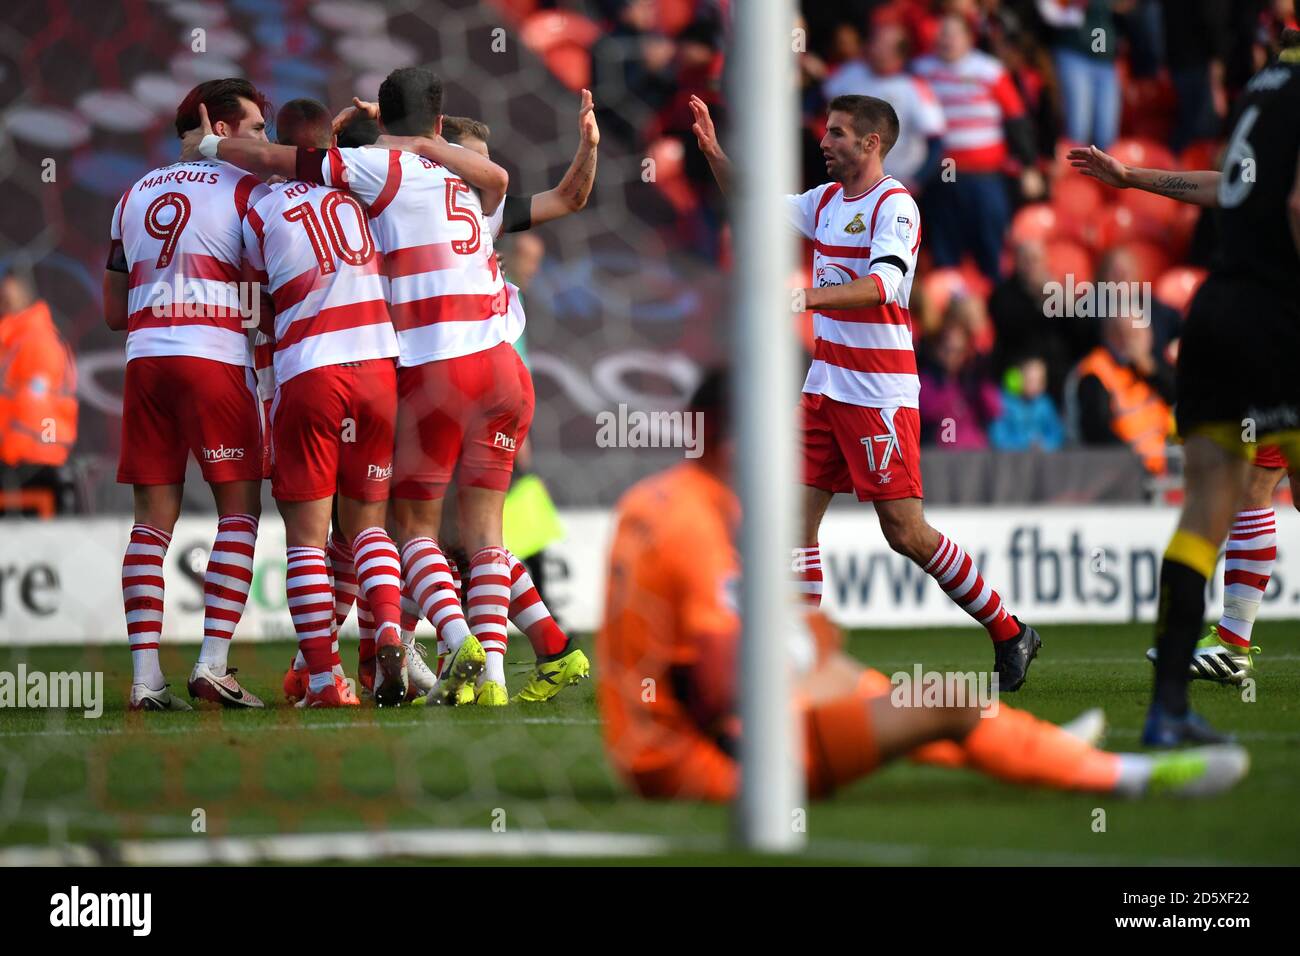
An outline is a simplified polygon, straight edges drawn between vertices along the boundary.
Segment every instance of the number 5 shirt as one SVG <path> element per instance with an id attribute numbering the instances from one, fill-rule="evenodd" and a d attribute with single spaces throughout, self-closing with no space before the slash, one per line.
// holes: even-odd
<path id="1" fill-rule="evenodd" d="M 313 179 L 317 171 L 322 184 L 346 189 L 368 204 L 372 232 L 384 256 L 383 273 L 387 280 L 390 312 L 399 343 L 399 365 L 412 366 L 479 352 L 508 340 L 507 297 L 494 254 L 492 238 L 483 227 L 483 214 L 476 191 L 446 168 L 414 153 L 371 147 L 331 149 L 322 154 L 319 171 L 300 162 L 300 175 Z"/>

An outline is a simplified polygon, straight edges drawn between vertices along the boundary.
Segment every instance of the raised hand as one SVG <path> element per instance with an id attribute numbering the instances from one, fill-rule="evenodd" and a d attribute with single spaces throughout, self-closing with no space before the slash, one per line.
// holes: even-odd
<path id="1" fill-rule="evenodd" d="M 333 134 L 338 135 L 345 126 L 358 114 L 364 114 L 372 120 L 378 121 L 380 116 L 378 102 L 366 101 L 354 97 L 352 106 L 346 107 L 335 115 L 331 123 Z"/>
<path id="2" fill-rule="evenodd" d="M 181 160 L 186 163 L 205 159 L 199 151 L 199 147 L 204 137 L 213 132 L 206 108 L 202 102 L 198 104 L 199 126 L 185 133 L 181 139 Z"/>
<path id="3" fill-rule="evenodd" d="M 591 92 L 584 88 L 581 92 L 580 112 L 578 121 L 581 142 L 585 145 L 592 147 L 598 146 L 600 139 L 600 131 L 594 113 L 594 104 Z"/>
<path id="4" fill-rule="evenodd" d="M 698 96 L 692 94 L 688 104 L 695 121 L 692 126 L 692 131 L 696 136 L 698 146 L 706 156 L 715 155 L 721 152 L 715 129 L 707 104 Z"/>
<path id="5" fill-rule="evenodd" d="M 1072 148 L 1067 156 L 1072 166 L 1083 175 L 1096 179 L 1107 185 L 1117 188 L 1128 188 L 1127 167 L 1110 155 L 1095 146 Z"/>

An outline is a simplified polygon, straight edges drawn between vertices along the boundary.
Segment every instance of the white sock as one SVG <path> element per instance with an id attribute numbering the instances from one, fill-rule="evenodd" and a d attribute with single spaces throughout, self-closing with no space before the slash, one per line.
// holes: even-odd
<path id="1" fill-rule="evenodd" d="M 143 684 L 151 690 L 157 691 L 162 689 L 166 682 L 160 666 L 159 652 L 156 648 L 131 651 L 133 670 L 133 683 Z"/>
<path id="2" fill-rule="evenodd" d="M 230 644 L 230 639 L 221 637 L 205 636 L 202 641 L 198 659 L 199 663 L 207 664 L 210 669 L 216 676 L 220 677 L 226 675 L 228 664 L 228 655 Z"/>
<path id="3" fill-rule="evenodd" d="M 492 651 L 486 654 L 486 663 L 484 673 L 484 679 L 498 682 L 505 686 L 504 657 L 503 653 Z"/>
<path id="4" fill-rule="evenodd" d="M 1145 792 L 1151 776 L 1154 764 L 1153 758 L 1142 754 L 1118 753 L 1120 771 L 1115 786 L 1115 792 L 1123 796 L 1132 797 L 1140 796 Z"/>

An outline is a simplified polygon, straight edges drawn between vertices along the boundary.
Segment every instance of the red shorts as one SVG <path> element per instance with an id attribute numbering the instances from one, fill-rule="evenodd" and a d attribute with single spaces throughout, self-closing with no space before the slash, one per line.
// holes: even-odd
<path id="1" fill-rule="evenodd" d="M 127 363 L 124 393 L 121 452 L 117 480 L 130 485 L 183 484 L 188 454 L 193 453 L 205 480 L 211 483 L 262 479 L 262 421 L 252 369 L 210 359 L 185 356 L 138 357 Z"/>
<path id="2" fill-rule="evenodd" d="M 362 362 L 325 366 L 305 371 L 278 386 L 272 408 L 272 493 L 277 500 L 306 501 L 333 497 L 336 491 L 352 499 L 364 501 L 387 500 L 392 475 L 397 378 L 393 359 L 377 359 Z"/>
<path id="3" fill-rule="evenodd" d="M 846 404 L 824 396 L 805 393 L 801 401 L 803 461 L 803 484 L 835 493 L 854 491 L 860 501 L 923 497 L 920 463 L 920 426 L 918 409 L 904 407 L 881 409 Z"/>
<path id="4" fill-rule="evenodd" d="M 531 378 L 514 348 L 506 342 L 477 353 L 398 369 L 398 416 L 393 496 L 409 499 L 432 500 L 442 498 L 454 475 L 461 487 L 474 487 L 505 492 L 510 484 L 516 450 L 533 417 L 534 397 Z"/>
<path id="5" fill-rule="evenodd" d="M 1269 469 L 1284 468 L 1288 467 L 1287 461 L 1279 445 L 1262 444 L 1258 449 L 1253 464 L 1257 467 Z"/>

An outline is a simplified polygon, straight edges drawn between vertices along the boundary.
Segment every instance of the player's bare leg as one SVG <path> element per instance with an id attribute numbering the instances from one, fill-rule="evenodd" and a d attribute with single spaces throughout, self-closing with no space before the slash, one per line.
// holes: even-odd
<path id="1" fill-rule="evenodd" d="M 134 522 L 122 565 L 122 590 L 128 638 L 131 651 L 133 676 L 128 705 L 131 710 L 191 710 L 190 706 L 170 693 L 161 668 L 159 657 L 164 605 L 164 560 L 180 512 L 183 484 L 134 485 Z"/>
<path id="2" fill-rule="evenodd" d="M 447 648 L 447 658 L 439 681 L 427 695 L 428 704 L 454 705 L 465 685 L 473 686 L 483 672 L 486 662 L 484 649 L 471 631 L 465 616 L 446 556 L 437 542 L 443 509 L 443 496 L 427 499 L 395 497 L 392 501 L 392 522 L 401 545 L 401 565 L 404 587 L 419 608 L 421 613 L 434 627 Z"/>
<path id="3" fill-rule="evenodd" d="M 823 593 L 823 575 L 819 544 L 819 531 L 821 523 L 834 495 L 830 491 L 803 484 L 801 539 L 793 554 L 792 571 L 800 598 L 806 604 L 813 607 L 820 607 Z"/>
<path id="4" fill-rule="evenodd" d="M 999 677 L 1000 691 L 1016 691 L 1024 682 L 1029 667 L 1041 647 L 1041 639 L 1033 628 L 1023 624 L 1006 609 L 998 592 L 986 584 L 974 562 L 961 547 L 928 524 L 924 517 L 922 500 L 917 497 L 874 501 L 882 532 L 892 550 L 909 558 L 934 578 L 949 597 L 987 630 L 995 648 L 995 670 Z"/>
<path id="5" fill-rule="evenodd" d="M 1212 624 L 1194 648 L 1189 674 L 1191 679 L 1202 679 L 1239 685 L 1253 670 L 1252 654 L 1260 651 L 1250 643 L 1254 622 L 1270 580 L 1277 553 L 1277 545 L 1273 496 L 1286 471 L 1284 467 L 1261 467 L 1257 464 L 1249 470 L 1240 508 L 1234 516 L 1226 547 L 1223 579 L 1224 591 L 1224 611 L 1217 624 Z M 1146 655 L 1154 664 L 1159 654 L 1153 647 Z"/>
<path id="6" fill-rule="evenodd" d="M 1158 614 L 1156 625 L 1156 672 L 1153 698 L 1142 740 L 1148 746 L 1172 746 L 1187 742 L 1220 742 L 1226 739 L 1190 710 L 1188 699 L 1189 667 L 1203 621 L 1205 584 L 1216 566 L 1219 547 L 1226 537 L 1246 487 L 1250 465 L 1246 459 L 1200 434 L 1190 436 L 1184 446 L 1185 498 L 1178 526 L 1165 552 L 1160 575 Z"/>

